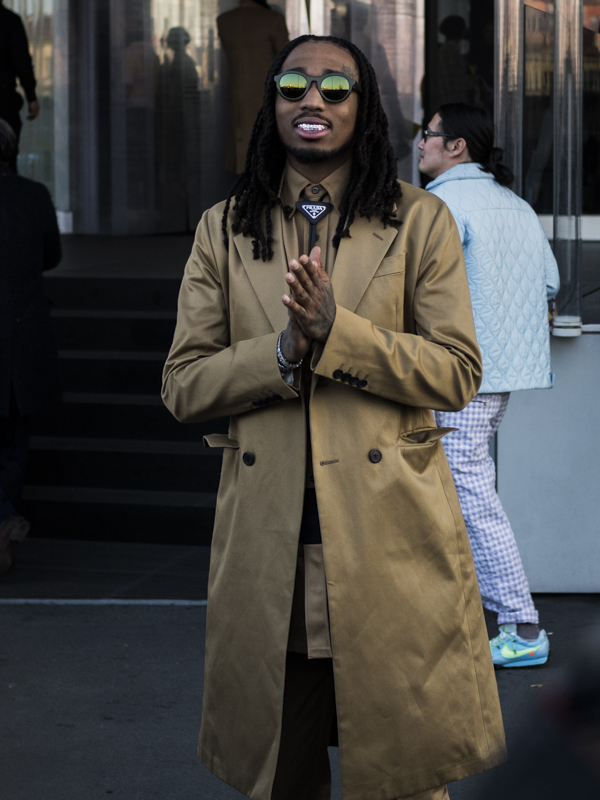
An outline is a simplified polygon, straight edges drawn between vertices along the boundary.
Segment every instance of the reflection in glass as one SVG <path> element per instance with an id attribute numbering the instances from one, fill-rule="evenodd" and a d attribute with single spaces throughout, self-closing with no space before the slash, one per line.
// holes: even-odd
<path id="1" fill-rule="evenodd" d="M 196 64 L 187 51 L 191 38 L 187 30 L 181 26 L 171 27 L 161 41 L 163 51 L 158 73 L 155 116 L 158 217 L 159 230 L 192 230 L 198 222 L 201 211 L 200 203 L 201 151 L 200 126 L 200 97 Z"/>
<path id="2" fill-rule="evenodd" d="M 54 111 L 53 80 L 54 57 L 53 36 L 53 0 L 5 0 L 6 7 L 20 15 L 25 26 L 33 59 L 34 70 L 37 81 L 36 90 L 41 112 L 35 121 L 26 121 L 27 103 L 20 111 L 23 124 L 20 140 L 20 151 L 18 161 L 18 171 L 24 176 L 43 183 L 54 197 Z"/>
<path id="3" fill-rule="evenodd" d="M 349 39 L 359 47 L 371 62 L 377 75 L 383 106 L 389 120 L 391 141 L 398 160 L 399 177 L 410 182 L 414 180 L 416 174 L 413 147 L 416 143 L 415 134 L 422 115 L 420 89 L 422 77 L 422 44 L 423 4 L 415 0 L 406 2 L 378 0 L 371 2 L 359 0 L 334 0 L 331 4 L 331 35 Z"/>
<path id="4" fill-rule="evenodd" d="M 582 206 L 583 214 L 600 214 L 600 34 L 584 27 L 583 34 L 583 186 Z"/>
<path id="5" fill-rule="evenodd" d="M 524 99 L 523 104 L 523 195 L 538 214 L 553 214 L 553 96 L 554 32 L 554 15 L 531 7 L 525 7 Z"/>
<path id="6" fill-rule="evenodd" d="M 427 18 L 426 63 L 424 90 L 424 111 L 425 123 L 429 122 L 437 109 L 445 103 L 463 102 L 484 107 L 493 114 L 494 0 L 478 0 L 477 4 L 464 0 L 428 0 L 426 7 Z"/>
<path id="7" fill-rule="evenodd" d="M 582 5 L 580 0 L 562 0 L 555 7 L 555 54 L 554 97 L 554 139 L 557 143 L 554 153 L 554 251 L 560 271 L 561 288 L 557 298 L 557 310 L 560 315 L 580 317 L 580 291 L 582 184 Z"/>

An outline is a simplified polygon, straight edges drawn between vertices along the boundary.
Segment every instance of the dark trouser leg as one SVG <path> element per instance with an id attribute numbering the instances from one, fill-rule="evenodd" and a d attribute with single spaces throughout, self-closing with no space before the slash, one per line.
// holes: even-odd
<path id="1" fill-rule="evenodd" d="M 282 732 L 279 754 L 271 800 L 329 800 L 331 793 L 331 773 L 327 750 L 336 718 L 333 668 L 331 659 L 308 659 L 304 654 L 288 653 L 287 657 L 284 696 Z"/>
<path id="2" fill-rule="evenodd" d="M 15 508 L 6 497 L 5 493 L 0 484 L 0 524 L 11 514 L 15 513 Z"/>
<path id="3" fill-rule="evenodd" d="M 6 121 L 12 128 L 16 136 L 18 143 L 22 126 L 20 115 L 18 110 L 15 106 L 12 96 L 7 102 L 0 102 L 0 118 Z M 9 164 L 10 169 L 15 173 L 17 173 L 17 161 L 16 156 Z"/>
<path id="4" fill-rule="evenodd" d="M 21 496 L 29 452 L 29 446 L 30 416 L 21 416 L 15 413 L 8 417 L 0 417 L 0 482 L 5 498 L 12 506 L 17 507 Z"/>

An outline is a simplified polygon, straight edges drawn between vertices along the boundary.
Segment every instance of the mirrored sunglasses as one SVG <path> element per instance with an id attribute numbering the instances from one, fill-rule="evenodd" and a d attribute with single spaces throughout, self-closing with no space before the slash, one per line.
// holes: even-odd
<path id="1" fill-rule="evenodd" d="M 279 93 L 283 98 L 289 101 L 297 101 L 302 99 L 308 92 L 312 84 L 316 83 L 319 92 L 324 100 L 330 103 L 337 103 L 342 102 L 348 98 L 353 90 L 360 94 L 360 87 L 356 81 L 343 74 L 328 74 L 320 77 L 310 76 L 296 70 L 277 74 L 274 79 Z"/>

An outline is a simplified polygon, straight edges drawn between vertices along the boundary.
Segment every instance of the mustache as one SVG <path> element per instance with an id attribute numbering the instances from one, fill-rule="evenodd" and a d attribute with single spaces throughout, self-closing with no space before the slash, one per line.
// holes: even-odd
<path id="1" fill-rule="evenodd" d="M 296 116 L 292 121 L 292 126 L 303 119 L 309 118 L 312 119 L 317 119 L 321 120 L 325 123 L 330 127 L 332 127 L 331 121 L 324 116 L 318 113 L 303 112 Z"/>

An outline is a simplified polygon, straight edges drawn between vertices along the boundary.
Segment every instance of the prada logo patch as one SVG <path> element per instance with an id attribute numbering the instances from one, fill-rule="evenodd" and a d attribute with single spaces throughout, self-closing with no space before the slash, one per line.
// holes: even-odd
<path id="1" fill-rule="evenodd" d="M 297 201 L 296 207 L 310 222 L 315 223 L 328 214 L 332 209 L 332 205 L 329 203 L 311 203 L 303 201 Z"/>
<path id="2" fill-rule="evenodd" d="M 310 216 L 314 220 L 316 220 L 326 212 L 327 210 L 326 206 L 322 205 L 304 204 L 301 209 Z"/>

